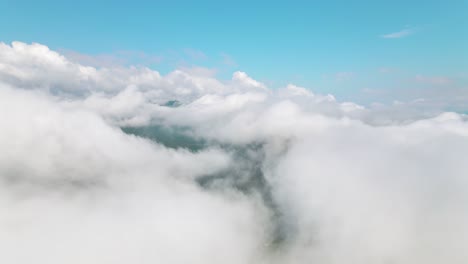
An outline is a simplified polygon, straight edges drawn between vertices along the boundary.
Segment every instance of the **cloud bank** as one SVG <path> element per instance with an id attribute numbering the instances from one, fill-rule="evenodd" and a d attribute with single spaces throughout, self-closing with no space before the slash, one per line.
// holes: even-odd
<path id="1" fill-rule="evenodd" d="M 231 80 L 220 80 L 199 70 L 176 70 L 166 75 L 141 67 L 96 68 L 76 63 L 42 45 L 16 42 L 0 45 L 0 226 L 0 262 L 5 263 L 195 263 L 314 263 L 411 264 L 466 263 L 468 259 L 468 163 L 468 124 L 463 114 L 430 112 L 411 104 L 368 108 L 351 102 L 339 102 L 331 95 L 317 95 L 304 88 L 292 85 L 274 91 L 243 72 L 235 72 Z"/>

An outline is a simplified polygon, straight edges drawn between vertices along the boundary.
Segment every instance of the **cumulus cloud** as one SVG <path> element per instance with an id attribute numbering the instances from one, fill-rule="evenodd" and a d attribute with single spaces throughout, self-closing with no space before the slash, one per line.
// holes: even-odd
<path id="1" fill-rule="evenodd" d="M 0 262 L 21 264 L 34 262 L 61 263 L 317 263 L 409 264 L 464 263 L 468 260 L 468 185 L 466 157 L 468 150 L 468 125 L 466 116 L 454 113 L 431 112 L 416 106 L 425 102 L 420 100 L 407 104 L 365 107 L 353 102 L 339 102 L 331 95 L 320 95 L 293 84 L 274 90 L 243 72 L 235 72 L 231 80 L 220 80 L 201 70 L 179 69 L 165 75 L 144 67 L 94 67 L 77 63 L 43 45 L 16 42 L 0 45 L 0 242 L 2 250 Z"/>

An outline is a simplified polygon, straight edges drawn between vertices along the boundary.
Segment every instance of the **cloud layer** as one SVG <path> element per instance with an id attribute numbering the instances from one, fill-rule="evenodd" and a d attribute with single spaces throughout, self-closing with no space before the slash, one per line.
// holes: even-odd
<path id="1" fill-rule="evenodd" d="M 143 67 L 97 68 L 76 63 L 41 44 L 0 44 L 0 242 L 2 263 L 72 263 L 318 263 L 407 264 L 466 263 L 468 259 L 468 164 L 468 124 L 465 116 L 454 113 L 435 113 L 411 104 L 367 108 L 351 102 L 339 102 L 331 95 L 317 95 L 304 88 L 292 85 L 274 91 L 243 72 L 235 72 L 231 80 L 219 80 L 205 71 L 188 69 L 176 70 L 166 75 Z"/>

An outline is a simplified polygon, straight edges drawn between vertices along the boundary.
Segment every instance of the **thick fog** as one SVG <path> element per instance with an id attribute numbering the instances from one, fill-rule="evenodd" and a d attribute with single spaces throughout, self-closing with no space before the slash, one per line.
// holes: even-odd
<path id="1" fill-rule="evenodd" d="M 468 124 L 466 116 L 451 112 L 442 112 L 418 101 L 385 106 L 364 106 L 351 102 L 341 102 L 332 95 L 318 95 L 307 89 L 293 85 L 274 90 L 243 72 L 234 72 L 231 80 L 221 80 L 203 70 L 176 70 L 164 75 L 146 67 L 91 67 L 74 62 L 43 45 L 15 42 L 0 45 L 0 263 L 24 264 L 35 263 L 62 264 L 121 264 L 136 263 L 199 264 L 222 263 L 413 264 L 468 263 Z"/>

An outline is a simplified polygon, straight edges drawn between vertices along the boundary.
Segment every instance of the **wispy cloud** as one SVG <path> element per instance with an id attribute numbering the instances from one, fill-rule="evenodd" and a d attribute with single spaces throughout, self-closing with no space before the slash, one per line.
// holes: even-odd
<path id="1" fill-rule="evenodd" d="M 204 60 L 208 58 L 208 56 L 203 52 L 199 50 L 191 48 L 187 48 L 183 50 L 185 54 L 186 55 L 192 60 Z"/>
<path id="2" fill-rule="evenodd" d="M 237 64 L 233 58 L 229 54 L 225 53 L 220 53 L 220 56 L 222 60 L 222 64 L 226 65 L 227 66 L 237 66 Z"/>
<path id="3" fill-rule="evenodd" d="M 353 72 L 337 72 L 336 74 L 335 72 L 334 79 L 337 81 L 345 81 L 353 79 L 355 77 L 355 73 Z"/>
<path id="4" fill-rule="evenodd" d="M 453 83 L 453 80 L 447 77 L 441 76 L 432 76 L 416 75 L 414 79 L 416 82 L 434 85 L 445 85 Z"/>
<path id="5" fill-rule="evenodd" d="M 381 35 L 380 37 L 382 38 L 389 39 L 401 38 L 409 36 L 415 33 L 416 30 L 413 28 L 406 28 L 397 32 L 390 33 Z"/>

